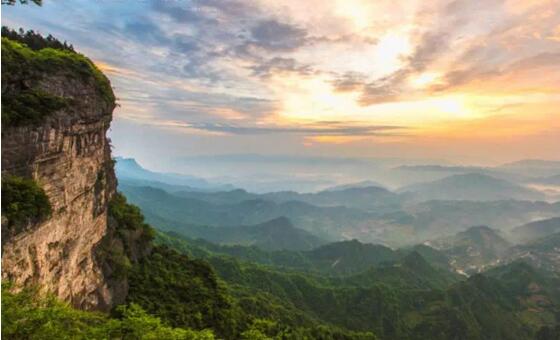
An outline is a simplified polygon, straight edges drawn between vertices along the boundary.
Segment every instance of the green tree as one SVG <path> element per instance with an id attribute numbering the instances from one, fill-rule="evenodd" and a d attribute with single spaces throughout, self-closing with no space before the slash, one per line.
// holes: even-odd
<path id="1" fill-rule="evenodd" d="M 33 3 L 36 5 L 41 6 L 42 4 L 42 0 L 2 0 L 1 3 L 3 5 L 14 5 L 18 3 L 18 2 L 21 4 L 26 4 Z"/>
<path id="2" fill-rule="evenodd" d="M 18 233 L 31 224 L 40 222 L 47 218 L 51 215 L 52 209 L 47 196 L 44 191 L 34 180 L 26 178 L 4 174 L 2 177 L 2 185 L 1 189 L 2 199 L 1 205 L 3 217 L 7 219 L 7 224 L 2 226 L 2 237 L 8 238 Z"/>
<path id="3" fill-rule="evenodd" d="M 27 288 L 18 293 L 12 293 L 10 284 L 2 284 L 2 307 L 1 311 L 2 323 L 2 337 L 6 339 L 27 339 L 31 340 L 56 339 L 100 339 L 153 340 L 165 339 L 176 340 L 213 340 L 214 336 L 212 330 L 205 330 L 199 331 L 170 327 L 162 322 L 159 318 L 148 315 L 139 305 L 121 306 L 117 309 L 118 318 L 111 318 L 104 314 L 100 313 L 77 310 L 47 294 L 41 294 L 37 288 Z"/>

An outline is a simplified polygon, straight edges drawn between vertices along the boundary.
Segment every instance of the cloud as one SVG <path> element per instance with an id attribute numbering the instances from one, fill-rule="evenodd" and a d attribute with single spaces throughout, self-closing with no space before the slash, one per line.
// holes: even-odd
<path id="1" fill-rule="evenodd" d="M 198 129 L 231 135 L 255 135 L 263 141 L 288 139 L 300 141 L 299 135 L 326 136 L 320 138 L 339 141 L 353 138 L 326 138 L 330 136 L 402 133 L 404 128 L 370 130 L 366 125 L 391 124 L 411 126 L 407 130 L 432 124 L 446 124 L 448 120 L 463 123 L 471 118 L 513 110 L 509 103 L 532 100 L 544 104 L 526 109 L 514 108 L 515 115 L 530 115 L 536 112 L 554 111 L 560 79 L 560 34 L 558 1 L 442 0 L 416 3 L 385 1 L 302 2 L 297 0 L 274 2 L 255 0 L 194 0 L 184 1 L 150 0 L 134 2 L 112 1 L 94 2 L 82 0 L 69 3 L 50 1 L 38 10 L 28 5 L 3 8 L 2 18 L 6 24 L 18 27 L 31 28 L 73 43 L 76 49 L 105 65 L 121 104 L 116 120 L 133 117 L 157 129 L 159 121 L 187 122 Z M 363 120 L 360 124 L 340 122 L 318 122 L 311 125 L 282 125 L 282 119 L 309 121 L 325 119 Z M 491 97 L 482 109 L 479 102 Z"/>
<path id="2" fill-rule="evenodd" d="M 152 9 L 158 12 L 166 15 L 178 23 L 187 24 L 196 24 L 198 25 L 203 24 L 207 25 L 218 24 L 218 21 L 200 10 L 201 7 L 196 4 L 185 1 L 181 7 L 181 2 L 154 0 L 156 1 L 151 1 Z"/>
<path id="3" fill-rule="evenodd" d="M 124 33 L 128 36 L 134 38 L 135 40 L 147 45 L 159 45 L 157 46 L 166 45 L 169 41 L 168 36 L 153 22 L 148 18 L 144 17 L 140 17 L 129 21 L 125 24 Z"/>
<path id="4" fill-rule="evenodd" d="M 222 123 L 193 123 L 187 124 L 184 126 L 193 129 L 224 133 L 236 135 L 257 135 L 280 134 L 315 135 L 328 136 L 366 136 L 389 135 L 394 135 L 396 130 L 403 130 L 404 127 L 395 126 L 371 125 L 355 126 L 347 125 L 337 122 L 322 122 L 322 124 L 287 126 L 266 126 L 244 125 L 238 125 Z"/>
<path id="5" fill-rule="evenodd" d="M 283 72 L 289 72 L 296 73 L 302 75 L 309 75 L 314 71 L 310 65 L 304 65 L 300 64 L 293 58 L 274 57 L 263 62 L 259 64 L 252 65 L 250 68 L 253 72 L 254 75 L 261 77 L 267 77 L 274 73 Z"/>
<path id="6" fill-rule="evenodd" d="M 465 0 L 455 0 L 438 7 L 428 10 L 421 10 L 416 14 L 417 26 L 415 32 L 411 37 L 414 42 L 414 48 L 410 54 L 402 57 L 403 65 L 398 70 L 388 76 L 373 81 L 364 85 L 360 103 L 365 106 L 387 102 L 392 102 L 400 100 L 404 97 L 417 95 L 419 91 L 409 86 L 409 79 L 437 65 L 438 62 L 443 62 L 442 67 L 447 64 L 458 65 L 458 68 L 452 69 L 443 77 L 446 82 L 454 82 L 461 81 L 473 75 L 467 75 L 462 67 L 469 61 L 476 57 L 479 67 L 475 69 L 475 74 L 484 75 L 490 72 L 485 66 L 489 64 L 497 53 L 489 42 L 489 38 L 501 30 L 512 25 L 515 20 L 498 21 L 493 18 L 500 10 L 502 0 L 492 0 L 481 2 L 476 2 Z M 468 42 L 473 40 L 476 31 L 481 29 L 490 30 L 490 33 L 484 34 L 484 46 L 477 43 L 469 48 L 457 58 L 453 49 L 460 45 L 459 51 L 469 46 Z M 479 27 L 471 27 L 477 21 L 485 22 L 485 26 Z M 439 85 L 432 87 L 442 89 L 446 86 Z"/>
<path id="7" fill-rule="evenodd" d="M 307 32 L 303 29 L 296 26 L 285 23 L 272 19 L 260 21 L 250 29 L 251 37 L 252 38 L 249 43 L 265 49 L 276 51 L 281 50 L 292 50 L 305 44 L 307 35 Z"/>
<path id="8" fill-rule="evenodd" d="M 551 70 L 548 74 L 551 78 L 553 73 L 560 74 L 560 51 L 555 53 L 551 52 L 545 52 L 530 56 L 501 66 L 489 67 L 482 65 L 476 63 L 460 69 L 453 69 L 444 75 L 442 84 L 431 87 L 432 92 L 437 92 L 454 89 L 468 84 L 474 81 L 488 81 L 506 76 L 513 77 L 521 73 L 533 73 L 535 78 L 534 81 L 540 82 L 541 73 L 543 68 L 548 68 Z M 531 85 L 526 83 L 520 83 L 519 86 L 526 86 Z M 507 84 L 510 86 L 515 84 Z"/>
<path id="9" fill-rule="evenodd" d="M 510 65 L 509 68 L 511 70 L 529 70 L 542 67 L 560 67 L 560 46 L 558 51 L 553 53 L 551 52 L 546 52 L 535 55 L 518 61 Z"/>
<path id="10" fill-rule="evenodd" d="M 331 83 L 334 88 L 336 92 L 344 92 L 353 91 L 363 87 L 365 83 L 366 76 L 363 74 L 355 72 L 348 72 L 344 74 L 335 78 Z"/>

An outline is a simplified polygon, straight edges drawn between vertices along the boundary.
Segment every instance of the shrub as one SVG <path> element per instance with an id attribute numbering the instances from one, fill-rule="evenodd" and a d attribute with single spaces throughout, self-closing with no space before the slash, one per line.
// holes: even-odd
<path id="1" fill-rule="evenodd" d="M 23 230 L 26 226 L 43 221 L 51 215 L 51 206 L 47 196 L 44 191 L 34 180 L 5 174 L 2 178 L 2 186 L 1 190 L 2 196 L 2 214 L 7 220 L 7 226 L 9 233 L 13 235 L 18 233 Z"/>
<path id="2" fill-rule="evenodd" d="M 211 340 L 215 338 L 210 330 L 198 331 L 169 327 L 158 318 L 148 315 L 139 305 L 119 306 L 118 310 L 119 318 L 110 318 L 104 314 L 77 310 L 58 300 L 51 295 L 40 294 L 36 288 L 27 288 L 18 293 L 10 292 L 10 284 L 2 284 L 2 337 L 8 339 L 140 339 L 151 340 L 161 339 L 184 340 Z"/>
<path id="3" fill-rule="evenodd" d="M 44 116 L 49 115 L 68 106 L 68 100 L 61 97 L 51 95 L 39 89 L 29 89 L 12 96 L 6 96 L 3 98 L 2 123 L 8 125 L 20 125 L 33 124 L 41 122 Z"/>
<path id="4" fill-rule="evenodd" d="M 146 241 L 152 240 L 155 236 L 155 232 L 151 226 L 144 221 L 144 217 L 141 212 L 141 211 L 137 206 L 127 203 L 126 197 L 120 193 L 116 193 L 109 203 L 109 215 L 114 218 L 118 226 L 117 231 L 121 230 L 125 231 L 128 230 L 132 231 L 141 229 L 143 232 L 143 236 Z"/>
<path id="5" fill-rule="evenodd" d="M 62 50 L 66 50 L 70 51 L 75 52 L 73 46 L 66 43 L 60 41 L 51 35 L 44 37 L 40 34 L 35 32 L 32 30 L 25 31 L 21 28 L 17 31 L 9 28 L 5 26 L 2 26 L 1 33 L 2 37 L 5 37 L 9 39 L 26 45 L 33 50 L 39 50 L 45 48 L 53 48 Z"/>

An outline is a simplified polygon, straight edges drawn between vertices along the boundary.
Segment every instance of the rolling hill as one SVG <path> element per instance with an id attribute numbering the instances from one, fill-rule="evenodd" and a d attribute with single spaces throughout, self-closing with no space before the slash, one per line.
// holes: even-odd
<path id="1" fill-rule="evenodd" d="M 401 206 L 402 197 L 384 188 L 372 186 L 365 187 L 352 187 L 335 190 L 328 190 L 315 193 L 279 192 L 271 193 L 262 195 L 262 198 L 278 202 L 299 201 L 323 207 L 344 206 L 350 208 L 360 209 L 365 211 L 388 212 L 399 210 Z"/>
<path id="2" fill-rule="evenodd" d="M 527 160 L 522 160 L 504 164 L 495 168 L 501 171 L 508 172 L 525 176 L 530 177 L 545 177 L 552 176 L 560 174 L 560 161 L 541 160 L 535 159 L 531 159 Z"/>
<path id="3" fill-rule="evenodd" d="M 184 197 L 167 192 L 161 189 L 123 184 L 118 187 L 129 200 L 141 208 L 149 222 L 162 229 L 180 231 L 185 228 L 194 225 L 200 225 L 220 227 L 228 227 L 259 224 L 280 217 L 288 217 L 296 228 L 305 230 L 327 240 L 340 239 L 342 231 L 354 225 L 358 225 L 374 219 L 377 215 L 358 210 L 340 206 L 334 207 L 320 207 L 300 201 L 292 201 L 278 202 L 267 200 L 261 198 L 235 201 L 229 204 L 222 204 L 222 198 L 213 200 L 217 196 L 201 194 L 202 199 L 197 199 L 195 195 Z"/>
<path id="4" fill-rule="evenodd" d="M 180 232 L 193 238 L 200 238 L 217 244 L 226 245 L 233 245 L 254 246 L 266 250 L 310 250 L 327 242 L 305 231 L 295 228 L 287 218 L 280 217 L 257 225 L 224 227 L 198 226 L 192 226 L 183 228 Z"/>
<path id="5" fill-rule="evenodd" d="M 213 184 L 204 179 L 198 177 L 181 174 L 171 173 L 163 173 L 151 171 L 144 168 L 133 158 L 127 158 L 115 157 L 115 172 L 119 180 L 128 181 L 137 185 L 149 185 L 155 187 L 161 187 L 167 190 L 179 191 L 180 190 L 201 190 L 208 191 L 231 190 L 235 188 L 227 184 Z M 175 190 L 173 186 L 178 186 Z"/>
<path id="6" fill-rule="evenodd" d="M 526 242 L 534 240 L 548 236 L 560 231 L 560 217 L 555 217 L 547 219 L 534 221 L 517 227 L 513 229 L 510 233 L 513 239 L 519 242 Z"/>
<path id="7" fill-rule="evenodd" d="M 417 200 L 469 200 L 476 201 L 517 200 L 539 200 L 544 198 L 544 195 L 536 191 L 525 188 L 507 181 L 486 175 L 474 173 L 467 174 L 453 175 L 442 179 L 431 182 L 412 185 L 401 188 L 399 192 L 411 192 Z"/>
<path id="8" fill-rule="evenodd" d="M 507 252 L 511 245 L 494 230 L 485 226 L 476 226 L 458 233 L 455 236 L 427 243 L 442 252 L 450 258 L 450 264 L 459 271 L 469 274 L 483 271 L 487 267 L 496 265 Z"/>
<path id="9" fill-rule="evenodd" d="M 542 238 L 520 245 L 513 247 L 508 251 L 508 255 L 505 260 L 510 262 L 513 261 L 522 261 L 528 263 L 537 268 L 542 268 L 560 275 L 560 231 Z"/>

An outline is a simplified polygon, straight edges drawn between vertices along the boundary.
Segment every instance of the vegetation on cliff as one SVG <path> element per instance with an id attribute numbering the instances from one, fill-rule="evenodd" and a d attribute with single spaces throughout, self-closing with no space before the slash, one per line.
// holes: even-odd
<path id="1" fill-rule="evenodd" d="M 97 249 L 96 254 L 99 261 L 106 264 L 110 269 L 110 273 L 106 273 L 108 277 L 114 278 L 118 280 L 122 280 L 127 278 L 134 262 L 143 254 L 149 252 L 155 232 L 153 228 L 144 221 L 144 217 L 138 207 L 128 203 L 123 194 L 116 192 L 108 203 L 108 221 L 109 231 L 104 238 Z"/>
<path id="2" fill-rule="evenodd" d="M 142 339 L 207 340 L 214 339 L 213 333 L 209 330 L 199 331 L 169 327 L 158 318 L 149 315 L 138 305 L 121 306 L 117 310 L 114 317 L 110 317 L 105 314 L 77 310 L 58 300 L 53 296 L 39 293 L 37 289 L 28 288 L 18 293 L 11 292 L 9 285 L 2 284 L 2 337 L 8 339 L 117 339 Z"/>
<path id="3" fill-rule="evenodd" d="M 206 262 L 199 260 L 193 260 L 173 250 L 163 247 L 156 247 L 151 255 L 141 260 L 139 264 L 133 267 L 129 277 L 130 286 L 127 301 L 141 305 L 146 311 L 167 321 L 173 326 L 178 327 L 199 329 L 212 328 L 219 334 L 230 338 L 237 333 L 236 317 L 233 308 L 233 303 L 210 266 Z"/>
<path id="4" fill-rule="evenodd" d="M 6 219 L 6 223 L 2 223 L 2 235 L 3 241 L 23 230 L 28 225 L 42 221 L 51 215 L 51 206 L 47 196 L 44 191 L 34 180 L 6 174 L 3 174 L 1 191 L 2 195 L 1 205 L 2 211 L 2 216 Z"/>
<path id="5" fill-rule="evenodd" d="M 17 32 L 2 28 L 2 104 L 2 122 L 5 126 L 16 126 L 39 123 L 45 117 L 68 106 L 71 102 L 71 98 L 65 98 L 51 94 L 42 89 L 39 84 L 41 80 L 55 75 L 92 82 L 101 98 L 109 105 L 114 105 L 115 99 L 109 80 L 87 57 L 74 51 L 71 47 L 49 36 L 45 38 L 33 32 Z"/>
<path id="6" fill-rule="evenodd" d="M 45 37 L 39 33 L 32 30 L 25 31 L 21 28 L 17 31 L 9 28 L 6 26 L 2 26 L 1 31 L 1 35 L 11 40 L 19 42 L 26 45 L 33 50 L 37 51 L 44 48 L 52 48 L 62 50 L 67 50 L 75 53 L 73 46 L 67 43 L 66 41 L 62 42 L 50 34 Z"/>
<path id="7" fill-rule="evenodd" d="M 155 236 L 155 231 L 149 224 L 145 223 L 143 215 L 138 207 L 128 203 L 125 196 L 120 193 L 116 193 L 109 203 L 109 215 L 114 218 L 118 226 L 118 231 L 121 232 L 135 230 L 141 231 L 142 236 L 144 241 L 151 241 Z"/>

